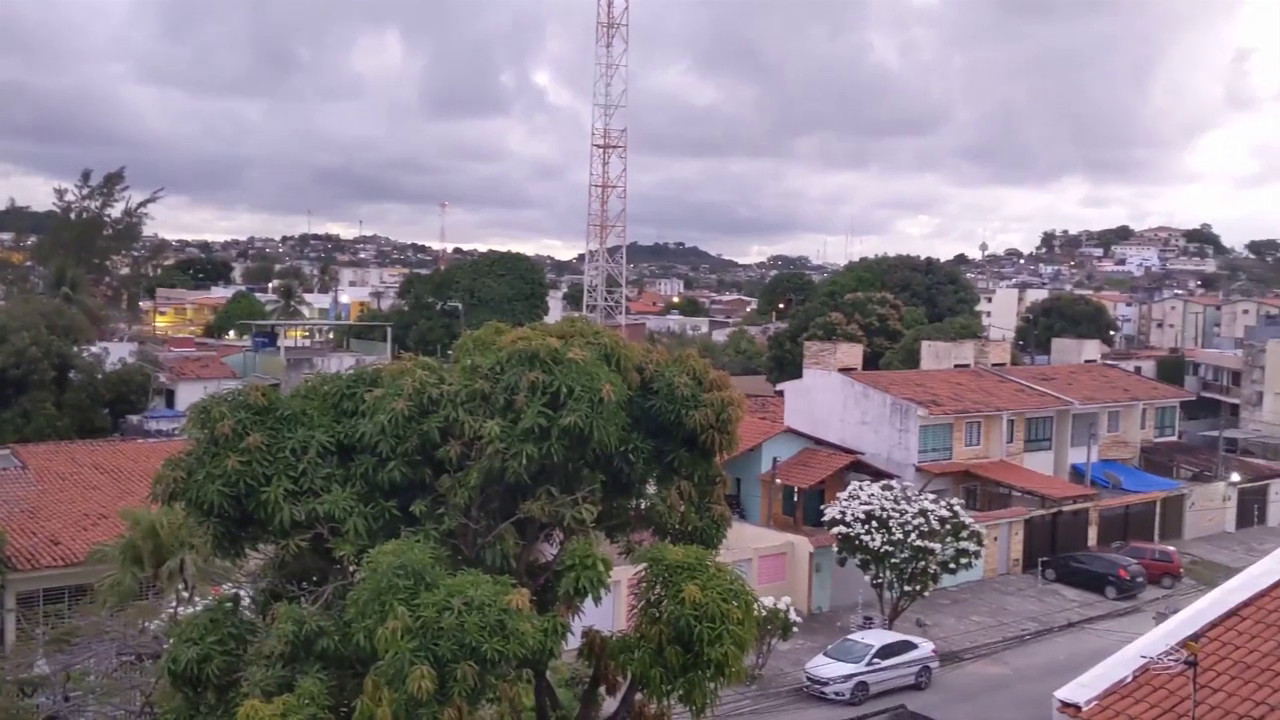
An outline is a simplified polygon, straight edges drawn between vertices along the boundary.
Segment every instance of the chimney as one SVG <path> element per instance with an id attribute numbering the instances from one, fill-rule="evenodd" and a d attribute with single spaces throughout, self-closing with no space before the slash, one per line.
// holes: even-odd
<path id="1" fill-rule="evenodd" d="M 1004 367 L 1010 364 L 1012 351 L 1011 344 L 1007 342 L 992 341 L 971 339 L 955 341 L 921 341 L 919 369 L 941 369 L 987 367 Z"/>
<path id="2" fill-rule="evenodd" d="M 1104 348 L 1102 341 L 1097 339 L 1054 338 L 1051 340 L 1050 359 L 1050 365 L 1089 364 L 1096 364 L 1100 363 Z"/>
<path id="3" fill-rule="evenodd" d="M 862 371 L 864 347 L 858 343 L 835 341 L 805 341 L 803 347 L 803 367 L 806 372 L 810 370 L 822 370 L 838 372 Z"/>
<path id="4" fill-rule="evenodd" d="M 1012 341 L 1000 341 L 982 340 L 977 342 L 975 353 L 975 365 L 982 367 L 1008 367 L 1012 362 Z"/>

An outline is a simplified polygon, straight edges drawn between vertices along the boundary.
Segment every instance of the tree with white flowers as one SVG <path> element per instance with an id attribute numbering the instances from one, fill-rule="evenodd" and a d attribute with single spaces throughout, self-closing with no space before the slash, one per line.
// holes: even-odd
<path id="1" fill-rule="evenodd" d="M 824 524 L 836 540 L 837 562 L 842 565 L 851 561 L 864 573 L 878 600 L 880 612 L 889 628 L 919 599 L 924 597 L 938 585 L 943 575 L 954 574 L 974 567 L 980 560 L 984 542 L 982 530 L 966 513 L 960 501 L 920 492 L 894 481 L 874 482 L 852 482 L 824 510 Z"/>
<path id="2" fill-rule="evenodd" d="M 789 596 L 778 598 L 768 596 L 758 598 L 756 608 L 757 628 L 753 656 L 748 665 L 748 683 L 753 684 L 760 676 L 768 662 L 774 649 L 779 642 L 790 639 L 798 628 L 802 621 Z"/>

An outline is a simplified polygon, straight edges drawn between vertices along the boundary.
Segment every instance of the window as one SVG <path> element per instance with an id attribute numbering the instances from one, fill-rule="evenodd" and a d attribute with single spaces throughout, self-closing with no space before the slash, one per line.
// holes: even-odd
<path id="1" fill-rule="evenodd" d="M 1026 418 L 1025 424 L 1024 443 L 1024 450 L 1028 452 L 1051 450 L 1053 443 L 1053 437 L 1054 421 L 1053 417 Z"/>
<path id="2" fill-rule="evenodd" d="M 43 631 L 54 629 L 73 621 L 76 612 L 92 601 L 93 585 L 73 585 L 44 588 L 16 593 L 16 635 L 18 642 L 33 640 L 40 636 Z"/>
<path id="3" fill-rule="evenodd" d="M 980 447 L 982 443 L 982 421 L 966 421 L 964 424 L 964 446 L 967 448 L 973 448 Z"/>
<path id="4" fill-rule="evenodd" d="M 1098 417 L 1097 413 L 1074 414 L 1071 419 L 1071 430 L 1070 447 L 1087 447 L 1090 443 L 1091 436 L 1096 440 L 1097 425 Z"/>
<path id="5" fill-rule="evenodd" d="M 1172 564 L 1174 561 L 1173 555 L 1168 551 L 1160 550 L 1153 551 L 1154 560 L 1158 562 Z"/>
<path id="6" fill-rule="evenodd" d="M 782 514 L 786 517 L 794 517 L 796 506 L 796 488 L 788 485 L 784 485 L 781 490 L 782 494 Z"/>
<path id="7" fill-rule="evenodd" d="M 1014 442 L 1015 430 L 1015 420 L 1011 418 L 1006 421 L 1005 434 L 1005 440 L 1006 444 L 1011 444 Z"/>
<path id="8" fill-rule="evenodd" d="M 1108 410 L 1106 418 L 1106 430 L 1107 434 L 1116 434 L 1120 432 L 1121 412 L 1120 410 Z"/>
<path id="9" fill-rule="evenodd" d="M 953 427 L 951 423 L 920 426 L 919 433 L 918 462 L 944 461 L 952 459 L 952 443 Z"/>
<path id="10" fill-rule="evenodd" d="M 1176 434 L 1177 411 L 1177 406 L 1157 407 L 1155 411 L 1154 433 L 1156 438 L 1172 437 Z"/>

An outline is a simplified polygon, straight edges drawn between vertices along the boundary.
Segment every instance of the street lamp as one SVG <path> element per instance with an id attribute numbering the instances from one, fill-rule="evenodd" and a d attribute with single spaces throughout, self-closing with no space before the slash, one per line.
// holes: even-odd
<path id="1" fill-rule="evenodd" d="M 1233 484 L 1238 484 L 1242 478 L 1239 472 L 1233 471 L 1228 477 L 1228 481 Z"/>

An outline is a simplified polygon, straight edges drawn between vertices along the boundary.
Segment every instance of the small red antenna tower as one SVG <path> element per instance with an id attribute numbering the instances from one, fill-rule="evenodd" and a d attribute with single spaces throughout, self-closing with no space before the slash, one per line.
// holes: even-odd
<path id="1" fill-rule="evenodd" d="M 626 313 L 627 179 L 627 126 L 626 122 L 629 33 L 629 0 L 597 0 L 591 151 L 589 175 L 587 238 L 583 272 L 583 311 L 594 323 L 624 326 Z"/>

